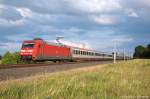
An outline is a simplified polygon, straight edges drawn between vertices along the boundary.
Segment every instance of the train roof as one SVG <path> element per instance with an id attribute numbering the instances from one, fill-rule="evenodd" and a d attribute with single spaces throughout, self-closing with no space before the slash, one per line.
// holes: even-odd
<path id="1" fill-rule="evenodd" d="M 63 44 L 56 43 L 52 42 L 46 42 L 46 44 L 51 45 L 65 47 L 70 48 L 75 50 L 79 50 L 93 52 L 102 53 L 109 54 L 113 54 L 111 53 L 105 52 L 93 50 L 93 49 L 82 48 L 78 47 L 71 46 Z"/>
<path id="2" fill-rule="evenodd" d="M 93 49 L 82 48 L 78 47 L 71 46 L 60 43 L 51 42 L 47 42 L 40 38 L 36 38 L 32 40 L 27 40 L 23 42 L 26 43 L 24 42 L 29 43 L 31 43 L 35 41 L 36 40 L 40 40 L 44 42 L 49 45 L 57 46 L 71 48 L 72 49 L 86 51 L 93 52 L 107 54 L 111 54 L 112 56 L 112 53 L 105 52 L 93 50 Z"/>

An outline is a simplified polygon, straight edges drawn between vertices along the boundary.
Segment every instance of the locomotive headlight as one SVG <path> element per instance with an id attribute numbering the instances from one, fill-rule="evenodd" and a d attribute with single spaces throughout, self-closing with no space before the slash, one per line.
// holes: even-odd
<path id="1" fill-rule="evenodd" d="M 27 52 L 34 52 L 31 50 L 27 50 Z"/>
<path id="2" fill-rule="evenodd" d="M 21 50 L 21 52 L 30 52 L 30 53 L 34 51 L 32 50 Z"/>
<path id="3" fill-rule="evenodd" d="M 26 50 L 21 50 L 21 52 L 26 52 Z"/>

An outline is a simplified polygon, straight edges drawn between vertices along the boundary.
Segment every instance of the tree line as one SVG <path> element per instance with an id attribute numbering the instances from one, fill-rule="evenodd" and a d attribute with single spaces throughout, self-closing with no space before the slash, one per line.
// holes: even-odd
<path id="1" fill-rule="evenodd" d="M 135 51 L 133 57 L 136 58 L 150 59 L 150 44 L 149 44 L 145 47 L 141 45 L 137 46 L 135 49 Z"/>
<path id="2" fill-rule="evenodd" d="M 8 51 L 2 56 L 1 63 L 2 64 L 16 64 L 21 63 L 20 56 L 18 52 L 11 53 Z"/>

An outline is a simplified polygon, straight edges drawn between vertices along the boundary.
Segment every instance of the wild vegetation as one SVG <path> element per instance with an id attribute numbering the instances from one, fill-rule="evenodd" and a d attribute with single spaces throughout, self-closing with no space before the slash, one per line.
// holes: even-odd
<path id="1" fill-rule="evenodd" d="M 18 52 L 12 53 L 11 54 L 8 50 L 3 56 L 2 61 L 1 59 L 1 64 L 16 64 L 22 61 L 20 61 L 20 56 Z"/>
<path id="2" fill-rule="evenodd" d="M 126 98 L 124 99 L 130 98 L 139 99 L 143 97 L 147 99 L 150 98 L 150 81 L 149 77 L 150 73 L 150 60 L 130 60 L 132 61 L 123 62 L 119 62 L 116 64 L 111 64 L 92 67 L 80 69 L 64 72 L 49 74 L 44 74 L 39 76 L 22 79 L 13 81 L 13 80 L 8 81 L 0 83 L 0 97 L 3 99 L 115 99 Z"/>

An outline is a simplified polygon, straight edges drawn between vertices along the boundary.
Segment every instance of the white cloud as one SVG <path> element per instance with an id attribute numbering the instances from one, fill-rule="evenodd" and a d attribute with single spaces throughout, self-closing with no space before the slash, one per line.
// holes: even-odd
<path id="1" fill-rule="evenodd" d="M 25 22 L 25 20 L 23 19 L 17 20 L 15 21 L 3 19 L 0 19 L 0 26 L 3 27 L 7 27 L 16 26 L 20 26 L 24 24 Z"/>
<path id="2" fill-rule="evenodd" d="M 138 0 L 137 3 L 138 1 L 139 5 L 142 5 L 144 7 L 150 7 L 150 0 Z"/>
<path id="3" fill-rule="evenodd" d="M 121 9 L 121 4 L 120 6 L 119 0 L 68 0 L 68 3 L 69 1 L 71 5 L 76 9 L 80 10 L 84 12 L 97 13 L 104 12 L 108 12 L 117 11 Z"/>
<path id="4" fill-rule="evenodd" d="M 128 14 L 128 16 L 133 17 L 140 17 L 136 14 L 138 13 L 132 12 Z"/>
<path id="5" fill-rule="evenodd" d="M 102 25 L 111 25 L 115 24 L 115 20 L 114 17 L 107 15 L 102 15 L 98 16 L 95 15 L 88 17 L 95 22 Z"/>
<path id="6" fill-rule="evenodd" d="M 22 17 L 18 11 L 17 12 L 16 7 L 5 5 L 0 4 L 0 18 L 8 20 L 14 20 L 12 21 L 17 20 L 22 18 Z"/>
<path id="7" fill-rule="evenodd" d="M 4 8 L 4 5 L 0 4 L 0 8 Z"/>
<path id="8" fill-rule="evenodd" d="M 133 17 L 138 18 L 139 17 L 137 13 L 132 9 L 127 9 L 126 12 L 129 17 Z"/>
<path id="9" fill-rule="evenodd" d="M 76 43 L 74 42 L 63 40 L 60 41 L 65 45 L 71 46 L 74 47 L 85 48 L 89 49 L 90 48 L 88 42 L 82 41 L 77 43 L 76 41 Z"/>
<path id="10" fill-rule="evenodd" d="M 16 10 L 21 13 L 19 14 L 23 17 L 31 17 L 32 16 L 31 13 L 30 9 L 26 8 L 17 8 Z"/>

